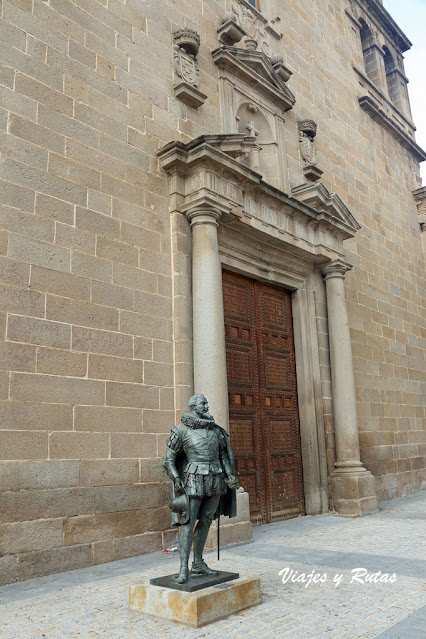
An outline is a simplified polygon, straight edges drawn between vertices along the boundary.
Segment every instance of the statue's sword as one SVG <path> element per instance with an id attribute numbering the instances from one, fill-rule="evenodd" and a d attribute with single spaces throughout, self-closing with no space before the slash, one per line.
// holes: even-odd
<path id="1" fill-rule="evenodd" d="M 220 514 L 218 515 L 217 524 L 217 559 L 219 562 L 220 554 Z"/>

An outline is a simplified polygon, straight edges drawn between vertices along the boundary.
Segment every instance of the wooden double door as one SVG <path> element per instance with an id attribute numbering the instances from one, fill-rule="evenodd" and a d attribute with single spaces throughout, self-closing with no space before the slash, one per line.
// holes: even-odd
<path id="1" fill-rule="evenodd" d="M 291 303 L 291 296 L 288 291 L 231 273 L 223 272 L 223 286 L 231 442 L 236 460 L 236 473 L 241 484 L 250 495 L 250 510 L 253 523 L 265 523 L 304 514 L 302 471 Z"/>

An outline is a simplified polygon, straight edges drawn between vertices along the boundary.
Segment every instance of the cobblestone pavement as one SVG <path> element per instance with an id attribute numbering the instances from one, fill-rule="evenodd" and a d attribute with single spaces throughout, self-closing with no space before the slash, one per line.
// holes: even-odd
<path id="1" fill-rule="evenodd" d="M 223 549 L 219 564 L 213 554 L 206 557 L 209 563 L 223 570 L 239 571 L 242 576 L 260 576 L 262 585 L 262 604 L 200 629 L 193 629 L 147 617 L 128 609 L 128 584 L 143 582 L 149 578 L 177 571 L 178 556 L 155 553 L 95 567 L 0 587 L 0 639 L 184 639 L 255 638 L 321 639 L 326 638 L 353 639 L 426 639 L 426 600 L 425 591 L 426 561 L 426 492 L 382 503 L 379 514 L 353 520 L 328 515 L 303 517 L 255 528 L 253 543 Z M 354 583 L 352 569 L 361 568 L 396 575 L 395 583 Z M 283 582 L 278 572 L 286 568 L 302 573 L 327 575 L 322 583 Z"/>

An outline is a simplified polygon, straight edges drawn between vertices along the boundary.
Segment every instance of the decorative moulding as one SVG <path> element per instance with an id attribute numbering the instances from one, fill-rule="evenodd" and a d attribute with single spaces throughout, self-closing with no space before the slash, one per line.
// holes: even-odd
<path id="1" fill-rule="evenodd" d="M 262 176 L 241 161 L 245 153 L 249 152 L 256 140 L 252 137 L 238 134 L 203 135 L 185 144 L 179 141 L 170 142 L 157 151 L 161 168 L 170 175 L 171 210 L 178 210 L 183 213 L 208 201 L 225 213 L 228 220 L 240 221 L 255 232 L 259 231 L 284 242 L 290 242 L 299 251 L 303 250 L 315 260 L 321 256 L 329 258 L 336 252 L 342 254 L 342 240 L 353 237 L 360 227 L 347 208 L 336 194 L 330 194 L 322 184 L 306 183 L 292 190 L 291 196 L 263 181 Z"/>
<path id="2" fill-rule="evenodd" d="M 224 46 L 212 52 L 212 56 L 215 63 L 220 69 L 225 69 L 230 73 L 238 77 L 248 85 L 256 88 L 257 92 L 263 95 L 277 105 L 284 111 L 291 109 L 296 101 L 294 95 L 286 85 L 284 81 L 276 71 L 270 58 L 264 53 L 260 51 Z"/>
<path id="3" fill-rule="evenodd" d="M 334 193 L 330 193 L 322 183 L 315 184 L 305 183 L 292 189 L 292 196 L 301 202 L 308 205 L 320 214 L 326 215 L 328 218 L 332 218 L 340 224 L 345 226 L 348 232 L 347 237 L 353 237 L 361 227 L 338 195 Z"/>
<path id="4" fill-rule="evenodd" d="M 200 44 L 200 38 L 197 32 L 191 29 L 180 29 L 174 32 L 174 43 L 173 47 L 174 55 L 174 93 L 175 97 L 190 107 L 197 109 L 203 104 L 208 97 L 198 89 L 200 81 L 200 76 L 197 56 Z"/>
<path id="5" fill-rule="evenodd" d="M 426 161 L 426 152 L 402 129 L 398 126 L 396 122 L 389 117 L 385 112 L 371 97 L 366 95 L 359 98 L 359 104 L 373 119 L 390 132 L 393 137 L 399 141 L 402 146 L 409 150 L 418 162 Z"/>

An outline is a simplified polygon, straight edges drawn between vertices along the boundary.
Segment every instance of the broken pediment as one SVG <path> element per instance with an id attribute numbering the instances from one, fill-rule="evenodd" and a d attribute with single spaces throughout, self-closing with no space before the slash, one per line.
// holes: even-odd
<path id="1" fill-rule="evenodd" d="M 314 183 L 304 183 L 292 189 L 291 193 L 294 198 L 310 207 L 320 214 L 317 218 L 318 220 L 322 218 L 327 221 L 331 220 L 342 229 L 346 229 L 348 233 L 347 237 L 352 237 L 361 227 L 338 195 L 334 193 L 330 193 L 322 183 L 312 184 Z"/>
<path id="2" fill-rule="evenodd" d="M 293 94 L 287 86 L 282 78 L 275 69 L 272 61 L 264 52 L 227 46 L 224 46 L 213 51 L 212 56 L 215 63 L 219 68 L 225 70 L 241 80 L 248 86 L 256 89 L 256 91 L 278 106 L 284 111 L 290 110 L 294 105 L 296 100 Z"/>

